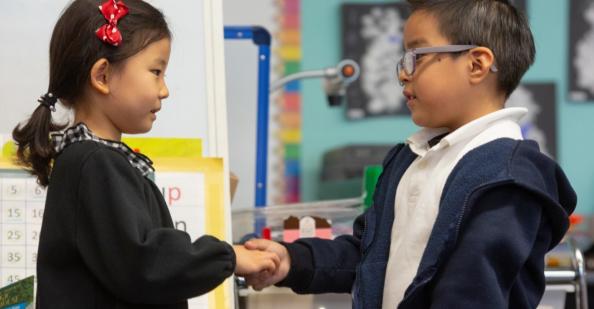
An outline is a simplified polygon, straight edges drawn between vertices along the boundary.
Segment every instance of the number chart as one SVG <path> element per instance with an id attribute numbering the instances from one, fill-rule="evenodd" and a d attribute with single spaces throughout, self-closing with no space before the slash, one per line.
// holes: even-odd
<path id="1" fill-rule="evenodd" d="M 1 172 L 0 177 L 0 230 L 1 234 L 0 243 L 0 286 L 7 285 L 35 274 L 39 235 L 41 228 L 46 192 L 46 190 L 38 185 L 35 178 L 23 172 Z"/>

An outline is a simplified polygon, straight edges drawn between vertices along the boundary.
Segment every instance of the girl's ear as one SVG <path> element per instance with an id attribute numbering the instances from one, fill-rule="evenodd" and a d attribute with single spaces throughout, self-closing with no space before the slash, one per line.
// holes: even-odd
<path id="1" fill-rule="evenodd" d="M 110 77 L 111 67 L 109 62 L 106 58 L 101 58 L 94 63 L 91 69 L 90 74 L 90 81 L 92 89 L 96 90 L 100 93 L 106 95 L 110 93 L 109 83 L 108 82 Z"/>
<path id="2" fill-rule="evenodd" d="M 493 53 L 489 48 L 483 47 L 478 47 L 470 50 L 469 54 L 470 60 L 470 78 L 471 82 L 475 83 L 479 83 L 487 77 L 491 72 L 491 67 L 494 66 L 495 57 Z"/>

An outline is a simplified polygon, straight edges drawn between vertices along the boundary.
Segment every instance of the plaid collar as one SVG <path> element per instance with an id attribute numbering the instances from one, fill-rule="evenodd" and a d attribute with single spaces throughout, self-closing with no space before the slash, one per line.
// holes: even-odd
<path id="1" fill-rule="evenodd" d="M 154 169 L 152 166 L 152 161 L 146 156 L 138 152 L 134 152 L 125 144 L 121 142 L 108 140 L 95 136 L 89 128 L 84 123 L 80 123 L 67 129 L 62 133 L 52 133 L 51 138 L 57 155 L 59 153 L 68 146 L 77 142 L 86 141 L 94 141 L 123 152 L 131 165 L 140 171 L 143 176 L 148 176 L 152 173 L 154 173 Z"/>

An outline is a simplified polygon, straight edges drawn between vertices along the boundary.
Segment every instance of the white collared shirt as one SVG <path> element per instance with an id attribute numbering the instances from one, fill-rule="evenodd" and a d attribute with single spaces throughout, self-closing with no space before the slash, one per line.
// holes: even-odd
<path id="1" fill-rule="evenodd" d="M 411 150 L 418 156 L 403 175 L 396 190 L 395 206 L 395 220 L 392 228 L 391 243 L 385 278 L 383 296 L 383 308 L 390 309 L 395 309 L 402 300 L 406 289 L 412 282 L 416 274 L 423 254 L 438 213 L 440 199 L 447 178 L 459 160 L 472 149 L 499 138 L 523 139 L 518 121 L 528 112 L 525 108 L 505 108 L 474 120 L 468 123 L 447 135 L 431 148 L 427 142 L 437 136 L 447 133 L 447 129 L 435 129 L 425 128 L 412 135 L 407 141 Z"/>

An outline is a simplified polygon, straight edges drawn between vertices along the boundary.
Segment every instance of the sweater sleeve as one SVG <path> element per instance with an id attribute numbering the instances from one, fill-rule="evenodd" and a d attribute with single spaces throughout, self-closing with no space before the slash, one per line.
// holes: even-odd
<path id="1" fill-rule="evenodd" d="M 278 286 L 289 287 L 296 293 L 350 293 L 356 276 L 356 269 L 361 257 L 360 249 L 361 237 L 365 218 L 363 213 L 354 221 L 353 235 L 346 235 L 340 236 L 333 240 L 314 238 L 308 238 L 300 239 L 293 243 L 284 244 L 288 251 L 291 258 L 291 268 L 286 278 L 277 284 Z"/>
<path id="2" fill-rule="evenodd" d="M 431 298 L 431 308 L 532 308 L 536 307 L 544 291 L 544 256 L 551 242 L 551 228 L 543 210 L 544 201 L 532 193 L 517 186 L 508 185 L 484 193 L 473 206 L 466 225 L 461 228 L 461 234 L 453 253 L 438 274 Z"/>
<path id="3" fill-rule="evenodd" d="M 235 266 L 235 255 L 231 246 L 211 236 L 203 236 L 192 242 L 187 233 L 171 228 L 154 227 L 144 198 L 143 179 L 137 175 L 123 156 L 112 150 L 100 148 L 89 156 L 82 167 L 78 191 L 79 204 L 76 213 L 77 223 L 75 241 L 84 262 L 103 287 L 121 299 L 131 303 L 144 304 L 161 304 L 176 303 L 212 290 L 233 273 Z"/>

